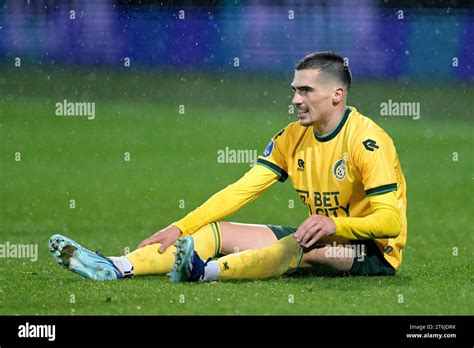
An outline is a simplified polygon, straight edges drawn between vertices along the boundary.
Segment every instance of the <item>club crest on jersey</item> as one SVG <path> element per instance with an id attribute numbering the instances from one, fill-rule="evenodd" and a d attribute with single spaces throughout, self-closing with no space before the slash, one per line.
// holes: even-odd
<path id="1" fill-rule="evenodd" d="M 263 153 L 263 157 L 268 157 L 271 153 L 273 149 L 274 145 L 274 144 L 273 140 L 270 140 L 270 141 L 266 147 Z"/>
<path id="2" fill-rule="evenodd" d="M 335 164 L 333 168 L 333 173 L 337 180 L 341 180 L 340 181 L 344 179 L 346 175 L 346 163 L 345 159 L 339 159 Z"/>

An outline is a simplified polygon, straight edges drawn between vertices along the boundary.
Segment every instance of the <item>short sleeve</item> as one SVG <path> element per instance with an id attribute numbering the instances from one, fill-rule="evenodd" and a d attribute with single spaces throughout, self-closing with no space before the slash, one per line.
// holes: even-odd
<path id="1" fill-rule="evenodd" d="M 380 130 L 373 130 L 358 137 L 354 145 L 354 157 L 355 165 L 361 174 L 363 187 L 367 196 L 371 196 L 385 193 L 397 190 L 396 159 L 396 151 L 393 142 L 387 134 Z"/>
<path id="2" fill-rule="evenodd" d="M 287 163 L 285 157 L 286 144 L 287 136 L 286 127 L 277 133 L 273 136 L 263 152 L 263 154 L 258 157 L 257 164 L 258 165 L 264 166 L 271 170 L 279 176 L 279 181 L 284 182 L 288 178 L 287 167 Z"/>

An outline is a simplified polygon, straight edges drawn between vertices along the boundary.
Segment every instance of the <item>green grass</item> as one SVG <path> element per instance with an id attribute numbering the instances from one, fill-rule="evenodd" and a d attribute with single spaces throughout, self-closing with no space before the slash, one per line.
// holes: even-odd
<path id="1" fill-rule="evenodd" d="M 249 168 L 249 164 L 217 164 L 217 150 L 225 148 L 263 150 L 271 135 L 293 120 L 288 113 L 289 97 L 288 76 L 261 77 L 232 75 L 216 76 L 189 72 L 82 70 L 23 70 L 1 67 L 0 88 L 0 243 L 39 244 L 38 262 L 11 258 L 0 258 L 0 314 L 68 314 L 83 315 L 106 314 L 265 314 L 287 315 L 300 314 L 324 315 L 331 314 L 473 314 L 472 266 L 473 262 L 473 124 L 468 103 L 474 92 L 473 86 L 422 83 L 364 82 L 354 85 L 349 102 L 385 128 L 395 141 L 408 184 L 408 241 L 401 270 L 395 277 L 351 278 L 283 278 L 265 281 L 200 284 L 170 284 L 165 276 L 145 277 L 110 283 L 90 282 L 58 267 L 47 250 L 47 239 L 54 233 L 63 233 L 76 239 L 84 245 L 111 255 L 122 254 L 126 247 L 132 249 L 143 239 L 196 207 L 216 191 L 237 179 Z M 228 219 L 242 222 L 279 224 L 297 226 L 306 216 L 306 210 L 288 183 L 275 185 L 260 198 Z M 378 115 L 380 103 L 389 99 L 421 102 L 422 118 L 417 121 L 406 118 L 383 119 Z M 96 102 L 96 120 L 63 118 L 54 116 L 54 103 L 64 100 Z M 124 152 L 131 152 L 131 162 L 123 161 Z M 76 209 L 69 209 L 69 199 L 76 199 Z M 183 116 L 177 112 L 181 103 L 187 110 Z M 14 152 L 21 152 L 21 162 L 14 161 Z M 294 209 L 288 208 L 289 200 L 297 202 Z M 185 200 L 185 209 L 178 208 L 180 199 Z M 459 161 L 453 161 L 453 152 L 458 153 Z M 185 303 L 179 303 L 181 293 L 185 295 Z M 294 303 L 288 303 L 289 295 L 294 295 Z M 453 248 L 458 248 L 458 256 L 453 256 Z"/>

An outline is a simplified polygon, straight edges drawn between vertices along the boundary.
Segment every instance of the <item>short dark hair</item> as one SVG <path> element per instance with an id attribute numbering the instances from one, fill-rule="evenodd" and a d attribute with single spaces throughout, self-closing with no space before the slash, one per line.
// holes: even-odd
<path id="1" fill-rule="evenodd" d="M 343 57 L 333 52 L 328 51 L 326 52 L 315 52 L 307 55 L 298 62 L 295 67 L 296 70 L 316 69 L 325 75 L 336 79 L 345 85 L 348 91 L 352 81 L 352 75 L 349 66 L 346 62 Z"/>

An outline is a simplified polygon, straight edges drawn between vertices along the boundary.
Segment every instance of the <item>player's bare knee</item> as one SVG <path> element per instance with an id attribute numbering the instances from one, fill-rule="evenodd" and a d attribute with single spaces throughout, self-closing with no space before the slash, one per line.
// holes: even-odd
<path id="1" fill-rule="evenodd" d="M 237 243 L 236 237 L 237 239 L 236 234 L 238 231 L 236 231 L 235 227 L 234 229 L 231 223 L 226 221 L 222 221 L 218 222 L 221 234 L 222 245 L 221 250 L 221 254 L 226 255 L 230 254 L 236 251 L 234 249 L 239 247 L 235 244 Z"/>
<path id="2" fill-rule="evenodd" d="M 222 240 L 222 244 L 221 253 L 225 255 L 237 252 L 253 249 L 259 249 L 268 246 L 277 241 L 276 236 L 268 226 L 264 225 L 245 224 L 222 221 L 223 222 L 219 222 Z"/>

